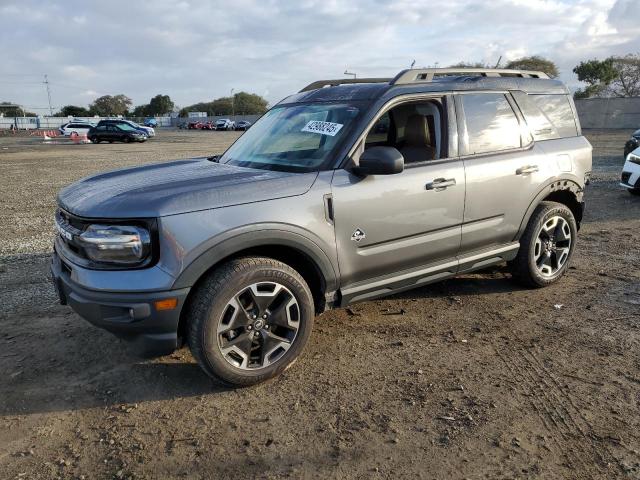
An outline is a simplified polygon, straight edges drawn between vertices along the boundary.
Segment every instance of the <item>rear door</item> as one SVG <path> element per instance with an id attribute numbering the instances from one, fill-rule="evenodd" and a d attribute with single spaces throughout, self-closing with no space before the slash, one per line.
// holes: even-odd
<path id="1" fill-rule="evenodd" d="M 473 92 L 457 94 L 456 99 L 460 146 L 466 177 L 466 197 L 460 256 L 468 256 L 505 246 L 512 243 L 531 200 L 538 191 L 542 182 L 554 172 L 547 171 L 544 152 L 535 145 L 513 100 L 508 92 Z M 461 267 L 465 261 L 461 257 Z"/>

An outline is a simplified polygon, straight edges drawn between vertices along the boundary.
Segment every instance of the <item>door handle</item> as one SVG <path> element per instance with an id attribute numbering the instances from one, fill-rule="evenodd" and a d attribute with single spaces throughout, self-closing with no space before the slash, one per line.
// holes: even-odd
<path id="1" fill-rule="evenodd" d="M 432 181 L 428 182 L 425 186 L 426 190 L 433 190 L 438 191 L 443 190 L 449 187 L 457 185 L 455 178 L 448 179 L 442 178 L 437 178 Z"/>
<path id="2" fill-rule="evenodd" d="M 522 175 L 527 174 L 534 173 L 539 171 L 539 167 L 536 165 L 528 165 L 521 167 L 516 170 L 516 175 Z"/>

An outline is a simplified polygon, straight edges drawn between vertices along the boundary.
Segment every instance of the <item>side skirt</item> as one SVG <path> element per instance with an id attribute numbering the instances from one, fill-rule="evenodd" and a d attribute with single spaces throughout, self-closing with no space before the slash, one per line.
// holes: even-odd
<path id="1" fill-rule="evenodd" d="M 350 304 L 371 299 L 378 298 L 413 289 L 442 280 L 453 277 L 460 273 L 466 273 L 502 263 L 514 259 L 520 246 L 519 241 L 486 250 L 471 253 L 455 259 L 424 267 L 408 270 L 383 277 L 379 277 L 363 282 L 358 282 L 340 290 L 336 301 L 332 302 L 334 307 L 344 307 Z"/>

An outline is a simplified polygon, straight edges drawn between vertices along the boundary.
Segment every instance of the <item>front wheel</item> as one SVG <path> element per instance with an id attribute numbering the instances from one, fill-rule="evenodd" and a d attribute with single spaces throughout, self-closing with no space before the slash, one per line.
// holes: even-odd
<path id="1" fill-rule="evenodd" d="M 197 289 L 191 302 L 189 312 L 188 341 L 192 354 L 207 374 L 225 383 L 238 386 L 249 386 L 279 375 L 295 361 L 302 351 L 311 333 L 314 317 L 313 297 L 305 281 L 297 271 L 282 262 L 267 257 L 249 257 L 232 260 L 211 273 Z"/>
<path id="2" fill-rule="evenodd" d="M 510 264 L 513 277 L 520 283 L 529 287 L 543 287 L 554 283 L 565 273 L 574 250 L 577 234 L 577 227 L 575 219 L 570 209 L 563 204 L 545 201 L 538 206 L 531 217 L 520 242 L 520 248 L 516 257 Z"/>
<path id="3" fill-rule="evenodd" d="M 630 194 L 638 196 L 639 194 L 640 196 L 640 188 L 629 188 L 628 190 Z"/>

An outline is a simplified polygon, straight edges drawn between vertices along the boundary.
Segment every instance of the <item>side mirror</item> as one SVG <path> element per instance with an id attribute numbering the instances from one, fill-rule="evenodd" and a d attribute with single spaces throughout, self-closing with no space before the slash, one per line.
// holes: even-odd
<path id="1" fill-rule="evenodd" d="M 377 147 L 372 147 L 364 151 L 359 160 L 359 166 L 355 169 L 355 173 L 359 175 L 388 175 L 401 173 L 404 169 L 404 159 L 401 153 L 395 147 L 382 146 Z"/>

